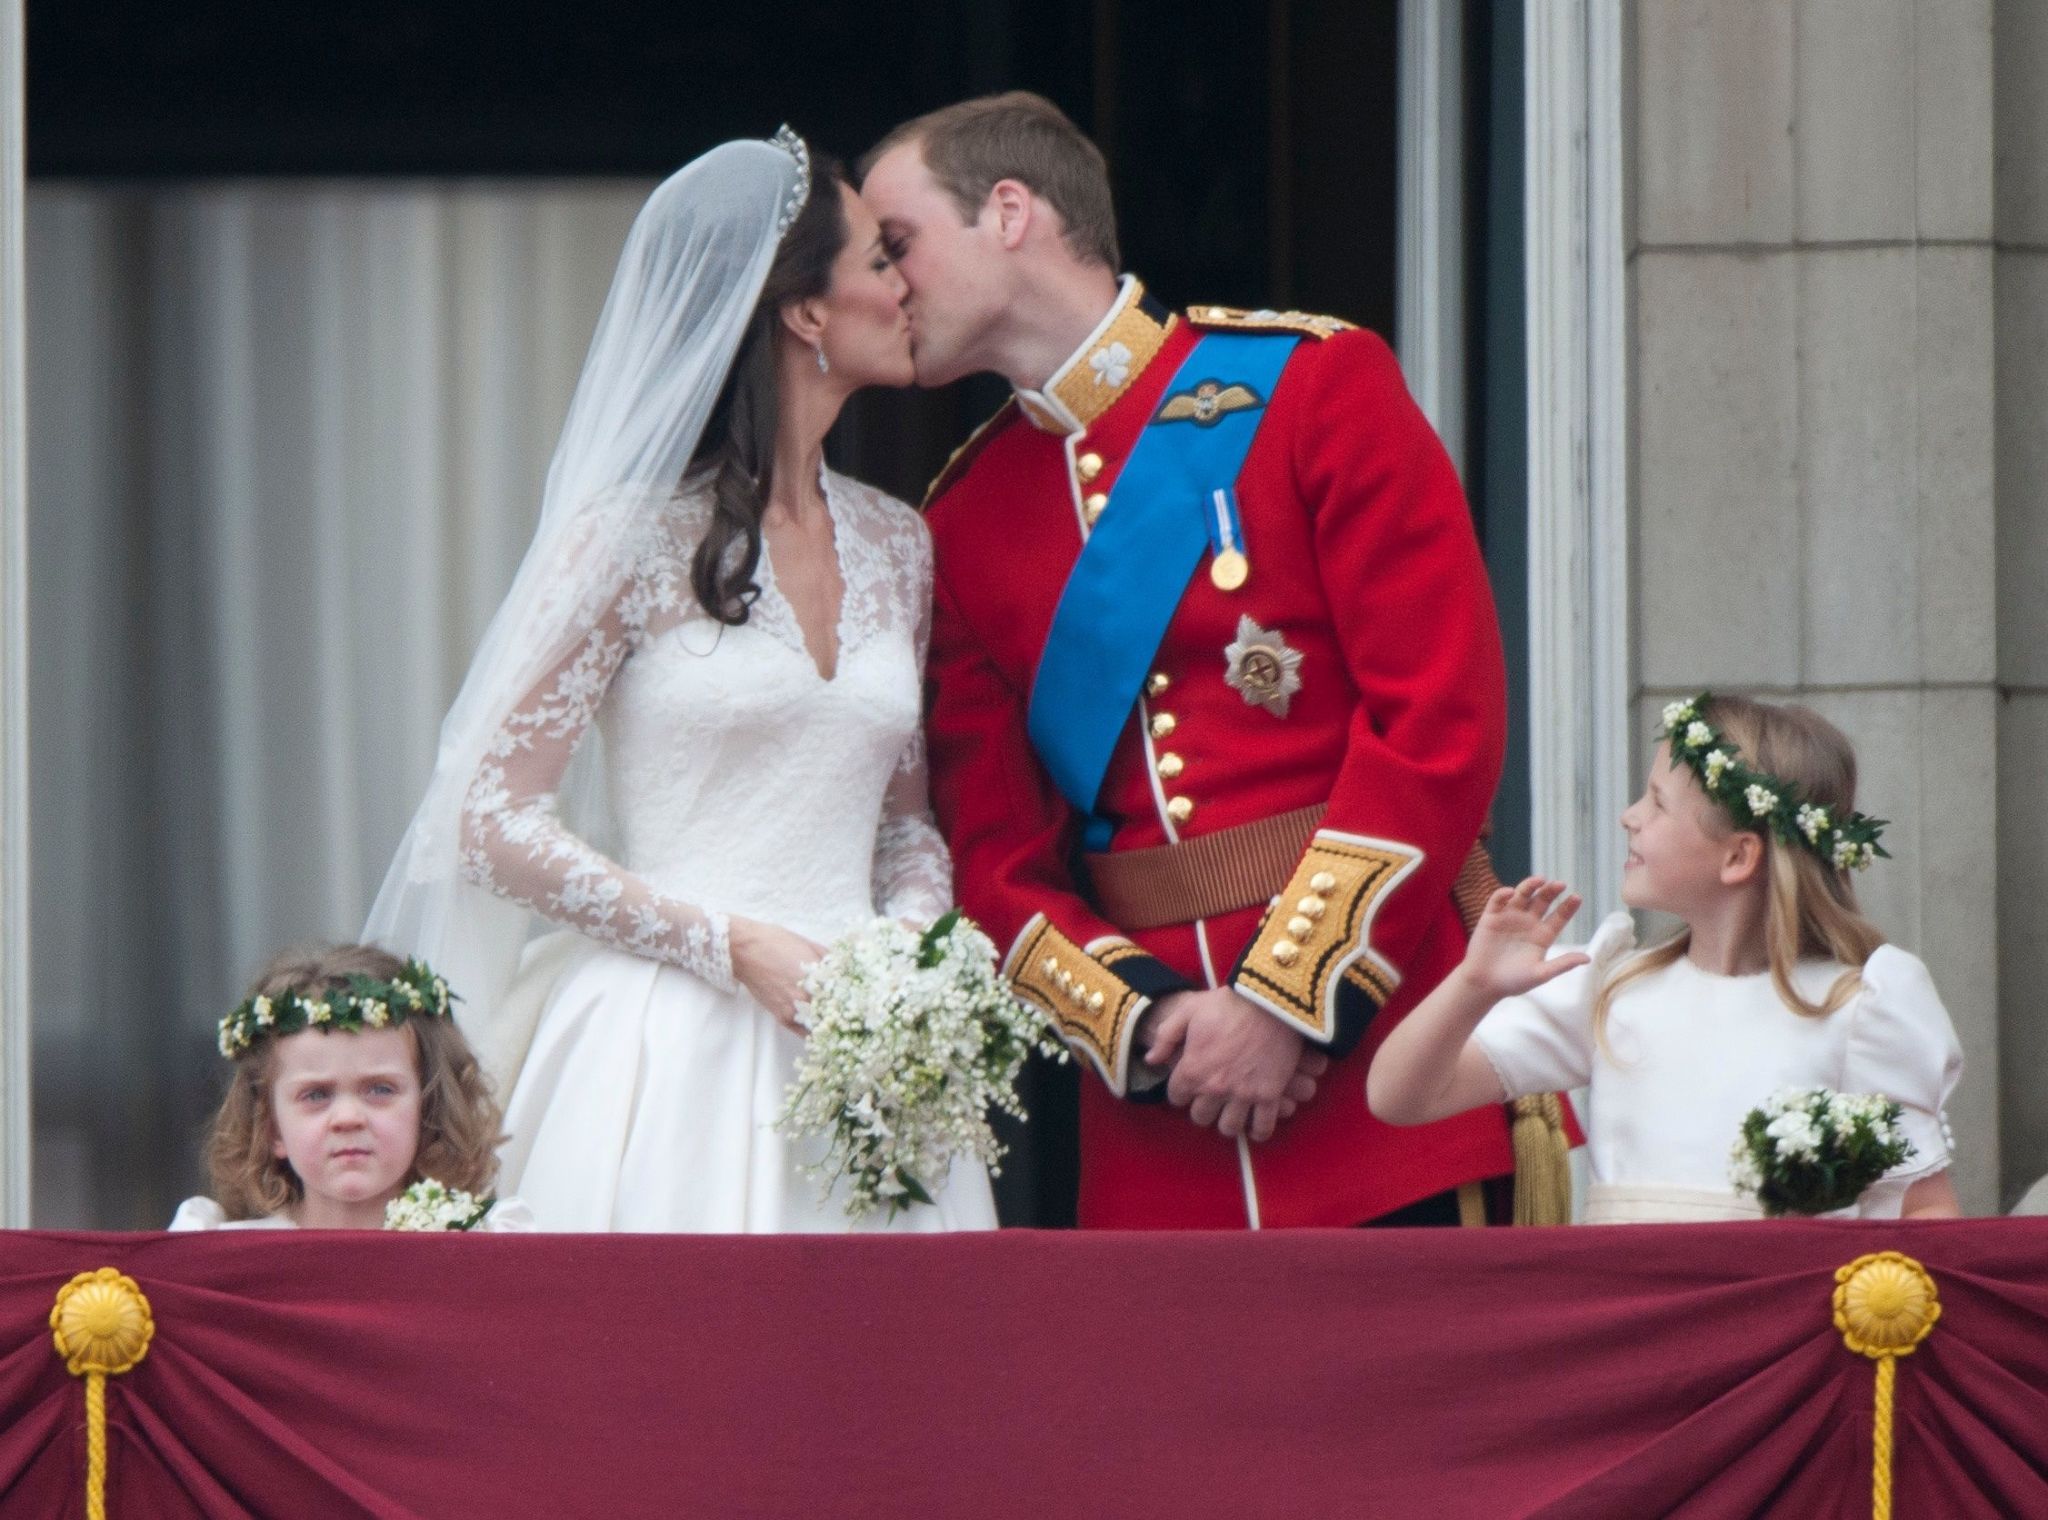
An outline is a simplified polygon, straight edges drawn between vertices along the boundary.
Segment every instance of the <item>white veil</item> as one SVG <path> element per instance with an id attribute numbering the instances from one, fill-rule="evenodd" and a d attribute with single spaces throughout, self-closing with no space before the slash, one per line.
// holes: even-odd
<path id="1" fill-rule="evenodd" d="M 528 910 L 464 880 L 461 817 L 466 793 L 488 746 L 522 698 L 581 640 L 620 590 L 643 513 L 670 496 L 686 470 L 736 355 L 782 236 L 810 194 L 809 160 L 803 141 L 785 127 L 772 139 L 723 143 L 677 172 L 655 189 L 629 232 L 548 472 L 537 531 L 508 594 L 492 619 L 441 730 L 434 772 L 366 922 L 363 939 L 427 960 L 465 1001 L 470 1018 L 488 1022 L 511 982 L 531 926 Z M 602 831 L 601 809 L 576 821 L 585 829 Z M 576 769 L 590 779 L 598 768 L 583 754 Z"/>

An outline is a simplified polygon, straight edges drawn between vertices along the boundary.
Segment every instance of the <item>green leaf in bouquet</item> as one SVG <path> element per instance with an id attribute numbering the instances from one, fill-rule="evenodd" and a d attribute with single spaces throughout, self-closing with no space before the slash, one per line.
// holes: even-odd
<path id="1" fill-rule="evenodd" d="M 917 962 L 920 969 L 930 969 L 938 965 L 944 956 L 943 944 L 961 918 L 961 910 L 956 907 L 949 910 L 924 931 L 920 938 Z"/>

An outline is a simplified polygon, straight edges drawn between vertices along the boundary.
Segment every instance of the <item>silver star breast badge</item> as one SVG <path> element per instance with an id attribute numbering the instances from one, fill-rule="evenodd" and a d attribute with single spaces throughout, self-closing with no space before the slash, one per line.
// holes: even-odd
<path id="1" fill-rule="evenodd" d="M 1247 705 L 1260 707 L 1277 717 L 1286 718 L 1292 696 L 1302 689 L 1300 670 L 1304 655 L 1288 646 L 1280 632 L 1264 629 L 1248 616 L 1240 616 L 1235 640 L 1225 647 L 1226 683 L 1241 694 Z"/>

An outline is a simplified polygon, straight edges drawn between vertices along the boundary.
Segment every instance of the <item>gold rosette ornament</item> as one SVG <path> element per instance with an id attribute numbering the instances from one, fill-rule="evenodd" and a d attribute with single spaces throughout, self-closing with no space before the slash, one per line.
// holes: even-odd
<path id="1" fill-rule="evenodd" d="M 50 1317 L 55 1349 L 72 1375 L 86 1378 L 87 1424 L 86 1514 L 89 1520 L 105 1520 L 106 1446 L 105 1377 L 128 1372 L 146 1356 L 155 1329 L 149 1302 L 135 1281 L 110 1266 L 77 1275 L 58 1292 Z"/>
<path id="2" fill-rule="evenodd" d="M 1932 1331 L 1942 1312 L 1934 1279 L 1918 1261 L 1891 1250 L 1860 1257 L 1837 1270 L 1833 1301 L 1833 1322 L 1849 1350 L 1876 1361 L 1873 1451 L 1873 1520 L 1890 1520 L 1893 1454 L 1893 1409 L 1897 1359 L 1911 1354 Z"/>

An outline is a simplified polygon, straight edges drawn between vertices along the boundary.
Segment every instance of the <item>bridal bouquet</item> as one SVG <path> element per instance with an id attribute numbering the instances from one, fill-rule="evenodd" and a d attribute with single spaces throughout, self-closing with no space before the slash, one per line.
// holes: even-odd
<path id="1" fill-rule="evenodd" d="M 801 1015 L 809 1036 L 778 1123 L 791 1136 L 823 1135 L 829 1142 L 825 1159 L 806 1170 L 829 1190 L 841 1176 L 849 1182 L 846 1212 L 855 1219 L 885 1207 L 890 1217 L 916 1203 L 932 1203 L 931 1192 L 958 1153 L 972 1154 L 994 1171 L 1004 1149 L 988 1125 L 991 1107 L 1024 1118 L 1014 1085 L 1026 1055 L 1034 1048 L 1064 1060 L 1064 1049 L 1037 1011 L 1016 999 L 999 977 L 993 944 L 955 909 L 921 934 L 892 919 L 877 919 L 835 941 L 802 982 L 807 1005 Z"/>
<path id="2" fill-rule="evenodd" d="M 1915 1154 L 1902 1132 L 1900 1103 L 1876 1094 L 1844 1094 L 1816 1087 L 1782 1089 L 1746 1116 L 1731 1155 L 1731 1179 L 1737 1192 L 1756 1196 L 1767 1215 L 1817 1215 L 1851 1206 L 1874 1181 Z"/>
<path id="3" fill-rule="evenodd" d="M 421 1232 L 467 1231 L 479 1224 L 488 1213 L 494 1200 L 479 1199 L 467 1191 L 450 1188 L 429 1177 L 413 1183 L 386 1205 L 384 1228 L 390 1230 Z"/>

